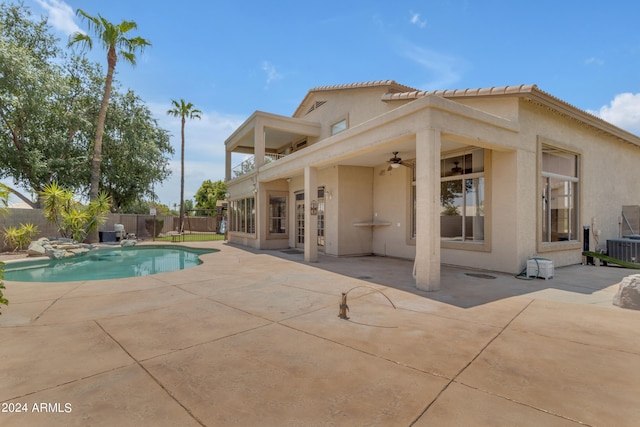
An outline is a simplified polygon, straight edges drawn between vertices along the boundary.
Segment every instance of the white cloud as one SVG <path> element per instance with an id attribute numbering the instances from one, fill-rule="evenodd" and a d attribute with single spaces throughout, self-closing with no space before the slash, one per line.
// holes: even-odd
<path id="1" fill-rule="evenodd" d="M 438 90 L 449 89 L 460 80 L 462 73 L 466 67 L 466 63 L 459 58 L 445 54 L 407 42 L 401 42 L 400 54 L 422 67 L 432 75 L 431 80 L 423 84 L 424 90 Z"/>
<path id="2" fill-rule="evenodd" d="M 83 32 L 75 21 L 75 14 L 72 8 L 62 0 L 36 0 L 39 5 L 48 12 L 49 17 L 48 21 L 54 28 L 63 32 L 67 35 L 70 35 L 76 32 Z"/>
<path id="3" fill-rule="evenodd" d="M 635 134 L 640 135 L 640 93 L 623 93 L 615 96 L 609 105 L 602 106 L 598 111 L 588 111 L 591 113 L 619 127 Z"/>
<path id="4" fill-rule="evenodd" d="M 425 28 L 426 26 L 426 20 L 422 19 L 419 13 L 410 12 L 411 16 L 410 23 L 419 27 L 420 28 Z"/>
<path id="5" fill-rule="evenodd" d="M 267 82 L 266 80 L 267 85 L 274 81 L 281 80 L 283 77 L 276 69 L 274 65 L 267 61 L 263 61 L 262 66 L 262 70 L 266 73 L 267 77 Z"/>
<path id="6" fill-rule="evenodd" d="M 588 65 L 595 65 L 600 66 L 604 65 L 604 61 L 598 58 L 595 57 L 591 57 L 586 60 L 585 59 L 585 64 Z"/>

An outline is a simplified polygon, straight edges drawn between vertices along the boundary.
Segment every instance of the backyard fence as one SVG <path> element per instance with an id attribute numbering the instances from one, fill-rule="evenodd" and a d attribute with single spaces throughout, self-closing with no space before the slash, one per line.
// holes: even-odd
<path id="1" fill-rule="evenodd" d="M 106 223 L 99 228 L 99 233 L 103 241 L 116 241 L 116 224 L 121 224 L 124 228 L 124 234 L 135 235 L 135 239 L 148 240 L 173 241 L 191 241 L 224 240 L 224 231 L 223 220 L 225 212 L 219 208 L 212 210 L 188 211 L 184 218 L 184 226 L 183 231 L 179 233 L 179 216 L 142 215 L 134 214 L 109 214 Z M 38 227 L 39 232 L 35 239 L 42 237 L 61 237 L 55 226 L 45 220 L 42 209 L 16 209 L 10 208 L 6 216 L 0 216 L 0 236 L 4 237 L 4 230 L 13 226 L 18 227 L 22 224 L 32 224 Z M 6 251 L 7 247 L 4 238 L 0 238 L 0 252 Z"/>

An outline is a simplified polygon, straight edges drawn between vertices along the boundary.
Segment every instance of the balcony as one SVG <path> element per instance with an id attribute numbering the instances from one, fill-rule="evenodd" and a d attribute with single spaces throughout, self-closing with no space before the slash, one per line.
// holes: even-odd
<path id="1" fill-rule="evenodd" d="M 251 156 L 232 168 L 232 179 L 238 178 L 242 176 L 253 172 L 256 168 L 255 156 Z M 264 159 L 264 164 L 267 164 L 282 158 L 286 156 L 286 154 L 266 153 Z"/>

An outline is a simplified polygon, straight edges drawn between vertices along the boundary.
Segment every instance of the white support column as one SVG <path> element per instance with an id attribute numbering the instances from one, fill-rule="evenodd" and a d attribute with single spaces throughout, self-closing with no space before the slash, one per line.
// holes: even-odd
<path id="1" fill-rule="evenodd" d="M 254 132 L 254 158 L 256 170 L 264 164 L 265 160 L 265 132 L 263 123 L 259 120 L 257 120 L 255 125 Z"/>
<path id="2" fill-rule="evenodd" d="M 232 159 L 232 155 L 231 151 L 225 150 L 225 181 L 229 181 L 231 178 L 231 171 L 232 167 L 231 163 Z"/>
<path id="3" fill-rule="evenodd" d="M 416 288 L 427 291 L 435 291 L 440 289 L 440 190 L 440 163 L 441 135 L 439 130 L 433 129 L 420 130 L 416 135 L 416 256 L 415 260 Z"/>
<path id="4" fill-rule="evenodd" d="M 304 172 L 304 201 L 305 205 L 304 222 L 304 258 L 306 262 L 318 262 L 317 236 L 317 214 L 311 215 L 311 208 L 314 201 L 317 205 L 317 171 L 315 167 L 306 166 Z"/>

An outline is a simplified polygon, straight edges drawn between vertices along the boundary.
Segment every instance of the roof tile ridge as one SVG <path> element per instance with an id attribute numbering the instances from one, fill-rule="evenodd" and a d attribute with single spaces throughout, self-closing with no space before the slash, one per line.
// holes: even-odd
<path id="1" fill-rule="evenodd" d="M 395 86 L 397 90 L 398 88 L 407 89 L 413 89 L 411 87 L 397 83 L 395 80 L 375 80 L 371 81 L 359 82 L 352 83 L 329 85 L 315 87 L 309 90 L 309 92 L 323 91 L 344 89 L 363 88 L 370 87 L 391 86 Z"/>
<path id="2" fill-rule="evenodd" d="M 496 87 L 496 86 L 480 88 L 475 88 L 434 90 L 430 91 L 426 90 L 415 90 L 406 92 L 390 93 L 383 94 L 383 100 L 398 100 L 415 99 L 429 95 L 434 95 L 447 98 L 480 96 L 493 95 L 510 95 L 536 92 L 543 93 L 548 96 L 554 97 L 542 91 L 534 84 L 522 84 L 518 85 L 508 85 Z"/>

